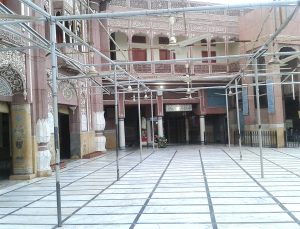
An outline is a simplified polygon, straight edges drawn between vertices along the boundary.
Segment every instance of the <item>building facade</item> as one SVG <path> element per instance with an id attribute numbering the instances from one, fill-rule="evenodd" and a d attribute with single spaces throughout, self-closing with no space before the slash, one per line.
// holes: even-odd
<path id="1" fill-rule="evenodd" d="M 1 71 L 0 80 L 1 89 L 0 94 L 0 162 L 1 178 L 22 179 L 29 179 L 36 176 L 46 176 L 51 174 L 51 166 L 55 163 L 53 110 L 51 76 L 51 64 L 49 51 L 35 48 L 20 50 L 16 47 L 33 46 L 32 39 L 33 35 L 29 33 L 26 27 L 17 28 L 17 26 L 12 28 L 4 27 L 1 31 L 1 42 L 0 67 Z M 63 79 L 69 76 L 80 75 L 80 69 L 76 68 L 69 62 L 62 58 L 58 58 L 59 73 L 58 78 L 58 87 L 60 150 L 61 159 L 73 159 L 87 157 L 91 155 L 97 155 L 105 150 L 105 139 L 103 132 L 105 125 L 103 107 L 102 90 L 95 86 L 102 83 L 100 79 L 93 81 L 86 79 Z M 101 63 L 101 59 L 96 56 L 91 56 L 83 46 L 75 44 L 77 41 L 57 27 L 57 47 L 61 54 L 68 56 L 84 63 Z M 64 24 L 79 37 L 92 43 L 100 50 L 102 40 L 107 39 L 102 33 L 103 28 L 98 23 L 73 21 Z M 55 15 L 79 14 L 88 12 L 88 9 L 78 2 L 74 6 L 72 1 L 53 1 L 52 7 L 47 0 L 35 0 L 34 3 L 49 13 L 51 6 Z M 1 12 L 36 16 L 33 11 L 16 0 L 2 1 Z M 37 32 L 36 37 L 39 35 L 48 40 L 50 35 L 48 23 L 32 23 L 32 28 Z M 100 7 L 96 5 L 94 10 L 98 11 Z M 92 27 L 93 33 L 86 32 Z"/>
<path id="2" fill-rule="evenodd" d="M 234 144 L 238 116 L 242 132 L 257 130 L 257 124 L 253 71 L 251 64 L 245 69 L 246 58 L 236 56 L 254 52 L 274 33 L 292 12 L 291 8 L 279 9 L 229 10 L 144 17 L 133 17 L 85 21 L 73 20 L 62 22 L 67 31 L 56 25 L 56 32 L 58 56 L 58 88 L 59 120 L 61 159 L 74 159 L 94 156 L 106 150 L 116 148 L 114 94 L 103 93 L 103 88 L 110 83 L 99 78 L 83 78 L 81 74 L 90 72 L 93 63 L 97 72 L 108 73 L 113 72 L 113 66 L 86 47 L 81 41 L 92 45 L 133 75 L 138 77 L 153 91 L 152 98 L 154 114 L 153 120 L 150 95 L 149 91 L 141 91 L 141 138 L 144 145 L 151 144 L 155 136 L 166 137 L 169 143 L 214 143 L 227 144 L 229 137 Z M 48 22 L 31 22 L 30 27 L 35 31 L 31 32 L 29 26 L 0 26 L 0 170 L 1 178 L 28 179 L 37 176 L 46 176 L 51 174 L 51 167 L 54 163 L 53 110 L 51 76 L 51 64 L 49 50 L 35 47 L 37 41 L 49 47 L 49 38 L 50 34 Z M 259 72 L 267 75 L 260 77 L 260 100 L 263 129 L 276 132 L 276 147 L 282 147 L 288 142 L 285 132 L 294 134 L 300 131 L 299 120 L 299 86 L 290 83 L 299 81 L 298 71 L 299 57 L 291 55 L 280 56 L 281 66 L 268 64 L 272 56 L 259 59 Z M 98 12 L 115 12 L 200 6 L 207 4 L 192 1 L 160 0 L 119 0 L 103 1 L 89 0 L 89 7 L 86 1 L 60 0 L 51 1 L 43 0 L 33 0 L 39 7 L 57 16 Z M 128 78 L 125 85 L 129 90 L 118 93 L 119 148 L 139 145 L 138 96 L 135 83 Z M 290 52 L 299 51 L 299 12 L 272 44 L 267 52 Z M 17 0 L 1 0 L 1 13 L 34 16 L 39 15 Z M 229 112 L 227 117 L 226 111 L 225 86 L 234 76 L 241 73 L 241 68 L 246 75 L 238 84 L 243 87 L 237 91 L 232 89 L 234 95 L 238 95 L 238 103 L 235 96 L 228 96 Z M 280 76 L 286 71 L 294 71 L 294 74 Z M 154 123 L 154 135 L 151 130 L 152 119 Z M 291 82 L 285 85 L 279 85 L 282 81 Z M 230 122 L 230 136 L 226 129 Z M 235 105 L 239 105 L 238 113 Z"/>

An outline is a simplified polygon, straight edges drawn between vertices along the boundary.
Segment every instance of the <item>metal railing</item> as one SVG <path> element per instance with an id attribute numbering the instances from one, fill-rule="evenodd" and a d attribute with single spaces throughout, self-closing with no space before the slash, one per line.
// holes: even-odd
<path id="1" fill-rule="evenodd" d="M 255 147 L 259 147 L 259 132 L 257 131 L 242 131 L 241 134 L 242 145 L 247 146 Z M 277 143 L 277 132 L 275 131 L 262 131 L 262 136 L 261 134 L 262 140 L 262 146 L 268 148 L 276 148 L 278 144 Z M 234 131 L 234 144 L 237 145 L 238 145 L 238 141 L 239 137 L 238 131 Z"/>
<path id="2" fill-rule="evenodd" d="M 220 133 L 216 134 L 213 132 L 205 132 L 204 135 L 204 143 L 205 145 L 210 144 L 226 144 L 226 138 L 225 134 Z"/>
<path id="3" fill-rule="evenodd" d="M 284 132 L 285 138 L 285 147 L 291 148 L 295 148 L 300 147 L 300 133 L 293 133 L 286 131 Z"/>

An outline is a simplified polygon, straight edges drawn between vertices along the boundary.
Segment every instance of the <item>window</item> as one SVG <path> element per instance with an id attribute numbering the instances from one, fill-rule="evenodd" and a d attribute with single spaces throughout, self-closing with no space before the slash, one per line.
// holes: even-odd
<path id="1" fill-rule="evenodd" d="M 260 85 L 259 88 L 259 93 L 260 97 L 259 98 L 260 104 L 260 108 L 268 108 L 267 91 L 266 85 Z M 254 91 L 254 95 L 256 96 L 256 88 L 257 87 L 253 87 Z M 255 104 L 255 108 L 257 108 L 256 99 L 256 98 L 255 96 L 254 102 Z M 265 83 L 264 81 L 263 83 Z"/>
<path id="2" fill-rule="evenodd" d="M 167 37 L 159 37 L 159 44 L 169 44 L 169 38 Z"/>
<path id="3" fill-rule="evenodd" d="M 204 58 L 208 57 L 208 52 L 206 51 L 202 51 L 202 57 Z M 202 63 L 208 63 L 208 60 L 202 60 Z"/>
<path id="4" fill-rule="evenodd" d="M 58 26 L 56 24 L 56 37 L 57 43 L 63 43 L 63 33 L 62 29 Z M 58 12 L 57 11 L 56 16 L 61 16 L 61 14 L 62 13 Z"/>
<path id="5" fill-rule="evenodd" d="M 211 51 L 211 57 L 216 57 L 216 51 Z M 211 63 L 216 63 L 216 59 L 212 60 L 211 59 Z"/>
<path id="6" fill-rule="evenodd" d="M 207 40 L 206 39 L 202 39 L 201 42 L 201 46 L 207 46 Z"/>
<path id="7" fill-rule="evenodd" d="M 170 56 L 170 51 L 166 49 L 160 49 L 159 52 L 159 56 L 160 60 L 169 60 L 171 55 Z M 159 37 L 159 44 L 169 45 L 167 44 L 169 44 L 169 38 L 167 37 Z"/>
<path id="8" fill-rule="evenodd" d="M 147 61 L 147 53 L 146 49 L 133 48 L 132 51 L 132 57 L 133 61 Z"/>
<path id="9" fill-rule="evenodd" d="M 212 39 L 211 42 L 211 46 L 215 47 L 216 45 L 216 40 Z"/>
<path id="10" fill-rule="evenodd" d="M 160 60 L 169 60 L 170 58 L 170 51 L 165 49 L 161 49 L 160 48 L 159 53 Z"/>
<path id="11" fill-rule="evenodd" d="M 112 39 L 110 39 L 110 54 L 111 60 L 116 60 L 116 46 L 114 42 L 112 42 L 116 40 L 115 36 L 116 38 L 116 34 L 114 33 L 112 33 L 111 36 Z"/>
<path id="12" fill-rule="evenodd" d="M 132 37 L 132 42 L 135 43 L 146 43 L 146 37 L 144 36 L 138 36 L 136 35 Z"/>
<path id="13" fill-rule="evenodd" d="M 208 58 L 208 52 L 206 51 L 202 51 L 202 57 L 206 58 L 207 56 Z M 211 57 L 215 57 L 216 55 L 216 51 L 211 51 L 210 54 Z M 202 63 L 208 63 L 208 60 L 202 60 Z M 210 63 L 216 63 L 216 60 L 210 60 Z"/>

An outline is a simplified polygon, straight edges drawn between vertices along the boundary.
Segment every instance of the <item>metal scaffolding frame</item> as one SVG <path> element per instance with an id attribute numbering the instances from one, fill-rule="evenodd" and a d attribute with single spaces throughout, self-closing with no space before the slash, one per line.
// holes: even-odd
<path id="1" fill-rule="evenodd" d="M 14 33 L 29 42 L 28 46 L 13 47 L 9 50 L 22 50 L 39 48 L 49 52 L 51 56 L 52 74 L 52 91 L 54 115 L 54 132 L 56 159 L 56 184 L 57 206 L 58 227 L 62 226 L 61 209 L 60 182 L 60 157 L 58 121 L 57 80 L 61 80 L 58 76 L 58 70 L 57 59 L 58 57 L 63 59 L 80 72 L 82 76 L 65 77 L 64 80 L 72 79 L 87 78 L 92 80 L 100 87 L 105 90 L 102 84 L 95 80 L 96 77 L 100 77 L 105 80 L 108 80 L 114 88 L 114 91 L 105 91 L 108 93 L 115 94 L 116 116 L 116 130 L 117 128 L 117 109 L 118 87 L 123 90 L 127 89 L 121 84 L 122 80 L 118 76 L 117 70 L 121 72 L 128 77 L 130 81 L 135 83 L 137 87 L 139 110 L 140 151 L 140 156 L 142 161 L 140 98 L 141 86 L 147 91 L 151 93 L 152 132 L 153 130 L 153 108 L 152 97 L 156 90 L 151 90 L 145 83 L 142 78 L 131 75 L 120 66 L 126 64 L 136 64 L 130 61 L 123 63 L 119 63 L 110 59 L 94 47 L 86 42 L 64 26 L 61 22 L 72 20 L 85 20 L 132 17 L 143 16 L 172 15 L 177 13 L 190 12 L 198 12 L 218 10 L 223 10 L 247 8 L 279 7 L 288 6 L 296 6 L 295 11 L 288 18 L 267 41 L 255 53 L 242 55 L 217 57 L 210 57 L 205 59 L 210 60 L 221 58 L 225 59 L 236 58 L 248 58 L 247 66 L 254 62 L 254 68 L 255 84 L 248 84 L 256 87 L 257 113 L 259 131 L 261 135 L 261 128 L 259 102 L 259 85 L 264 85 L 258 82 L 259 74 L 257 70 L 257 58 L 262 55 L 265 55 L 269 45 L 286 26 L 292 18 L 300 5 L 300 0 L 289 0 L 282 2 L 278 1 L 248 4 L 218 5 L 180 8 L 172 9 L 149 10 L 118 12 L 100 13 L 60 16 L 54 16 L 48 13 L 30 0 L 18 0 L 22 3 L 41 15 L 37 17 L 17 15 L 12 12 L 2 4 L 0 4 L 1 19 L 9 19 L 0 23 L 0 28 Z M 107 75 L 99 74 L 91 76 L 86 71 L 85 67 L 91 65 L 98 66 L 96 65 L 83 63 L 62 53 L 58 48 L 60 46 L 56 44 L 56 26 L 58 26 L 81 45 L 84 45 L 89 51 L 93 51 L 95 54 L 109 62 L 114 68 L 113 78 Z M 33 22 L 38 23 L 48 21 L 50 24 L 50 32 L 51 36 L 49 41 L 34 30 L 29 24 Z M 225 86 L 210 86 L 194 88 L 200 90 L 200 89 L 219 88 L 225 90 L 227 105 L 227 115 L 228 111 L 227 90 L 233 86 L 236 90 L 243 85 L 238 85 L 237 81 L 242 77 L 241 74 L 237 74 Z M 189 58 L 180 60 L 172 60 L 175 62 L 188 62 L 205 60 L 203 58 Z M 8 25 L 19 26 L 28 34 L 18 32 Z M 261 169 L 261 176 L 263 177 L 262 151 L 260 151 Z M 280 85 L 287 84 L 300 84 L 300 82 L 295 82 L 292 78 L 292 83 L 286 82 L 281 82 Z M 117 151 L 117 179 L 119 179 L 118 156 L 118 148 Z M 177 92 L 181 90 L 179 87 L 175 89 L 167 89 L 163 91 L 172 91 Z M 159 63 L 173 63 L 170 61 L 159 61 Z M 262 148 L 261 139 L 260 140 L 260 149 Z M 127 93 L 136 93 L 134 90 Z M 0 52 L 8 49 L 2 48 Z M 146 63 L 157 63 L 155 61 Z M 281 55 L 281 53 L 276 53 L 276 55 Z M 231 85 L 235 81 L 235 86 Z"/>

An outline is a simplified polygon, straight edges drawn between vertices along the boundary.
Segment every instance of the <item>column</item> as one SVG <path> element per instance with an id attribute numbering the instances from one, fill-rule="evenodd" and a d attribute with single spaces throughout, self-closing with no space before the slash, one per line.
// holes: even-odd
<path id="1" fill-rule="evenodd" d="M 284 107 L 282 96 L 283 94 L 282 90 L 282 86 L 280 85 L 281 79 L 279 75 L 275 76 L 268 76 L 267 79 L 267 95 L 271 97 L 273 95 L 273 99 L 268 97 L 268 104 L 272 105 L 272 103 L 274 107 L 268 107 L 269 125 L 271 129 L 276 131 L 277 133 L 277 147 L 284 147 L 285 143 L 284 128 L 284 115 L 283 111 Z M 280 74 L 280 66 L 278 65 L 268 65 L 268 69 L 267 72 Z M 273 86 L 272 83 L 276 83 Z"/>
<path id="2" fill-rule="evenodd" d="M 50 151 L 48 147 L 48 142 L 50 142 L 50 138 L 51 132 L 50 127 L 48 123 L 48 119 L 40 119 L 37 121 L 36 132 L 36 138 L 38 146 L 37 159 L 37 176 L 39 177 L 50 176 L 52 173 L 51 166 L 50 168 L 51 155 Z"/>
<path id="3" fill-rule="evenodd" d="M 162 91 L 158 91 L 157 94 L 157 109 L 158 125 L 158 137 L 164 137 L 163 126 L 163 118 L 164 114 L 163 107 L 163 95 Z"/>
<path id="4" fill-rule="evenodd" d="M 147 142 L 148 144 L 152 143 L 152 139 L 151 128 L 151 119 L 147 119 L 147 125 L 146 123 L 147 127 Z"/>
<path id="5" fill-rule="evenodd" d="M 125 140 L 125 125 L 124 120 L 123 118 L 119 118 L 119 148 L 123 150 L 123 148 L 124 150 L 126 145 Z"/>
<path id="6" fill-rule="evenodd" d="M 188 144 L 190 140 L 189 137 L 189 121 L 188 117 L 185 117 L 185 126 L 186 140 L 187 145 Z"/>
<path id="7" fill-rule="evenodd" d="M 205 142 L 205 117 L 204 115 L 200 115 L 200 141 L 203 146 Z"/>
<path id="8" fill-rule="evenodd" d="M 125 149 L 126 145 L 125 138 L 125 121 L 124 123 L 125 115 L 125 95 L 124 93 L 120 93 L 118 97 L 119 101 L 118 106 L 118 110 L 119 128 L 119 148 L 121 149 Z"/>
<path id="9" fill-rule="evenodd" d="M 104 135 L 104 131 L 106 123 L 104 116 L 104 111 L 96 111 L 98 112 L 94 112 L 94 119 L 95 125 L 94 123 L 95 133 L 95 151 L 98 152 L 105 152 L 106 150 L 105 146 L 106 144 L 106 138 Z"/>
<path id="10" fill-rule="evenodd" d="M 104 135 L 104 131 L 106 123 L 104 116 L 103 105 L 103 93 L 102 89 L 98 86 L 102 84 L 102 79 L 98 77 L 93 80 L 97 81 L 92 83 L 90 103 L 90 108 L 92 112 L 93 116 L 93 125 L 95 133 L 94 139 L 95 145 L 95 152 L 102 152 L 106 151 L 106 138 Z M 108 35 L 104 32 L 102 27 L 99 24 L 97 20 L 92 20 L 94 21 L 90 21 L 89 27 L 91 31 L 92 31 L 89 35 L 89 40 L 93 43 L 95 48 L 99 50 L 109 50 Z M 108 62 L 102 58 L 98 55 L 95 54 L 93 58 L 90 59 L 91 62 L 97 64 L 104 63 Z M 98 72 L 102 71 L 109 70 L 109 66 L 104 66 L 100 67 L 95 67 Z M 108 21 L 104 19 L 100 22 L 105 26 Z M 96 8 L 97 4 L 92 4 L 95 6 L 94 10 L 99 11 L 99 8 Z M 107 56 L 110 53 L 104 52 Z"/>
<path id="11" fill-rule="evenodd" d="M 164 137 L 163 128 L 163 117 L 162 116 L 158 116 L 158 137 Z"/>
<path id="12" fill-rule="evenodd" d="M 11 111 L 12 135 L 12 147 L 13 157 L 12 155 L 13 163 L 13 174 L 9 179 L 21 179 L 21 180 L 34 178 L 34 170 L 32 149 L 32 142 L 31 119 L 30 104 L 25 104 L 17 105 L 13 104 L 11 107 Z"/>
<path id="13" fill-rule="evenodd" d="M 208 57 L 211 57 L 211 38 L 208 38 L 207 41 L 207 51 Z M 211 61 L 208 61 L 209 69 L 209 73 L 212 73 L 212 68 Z"/>

